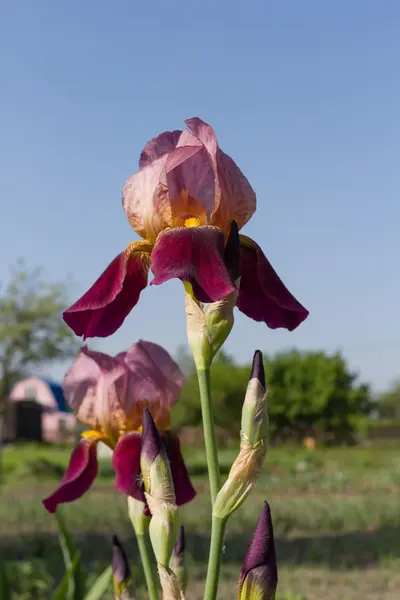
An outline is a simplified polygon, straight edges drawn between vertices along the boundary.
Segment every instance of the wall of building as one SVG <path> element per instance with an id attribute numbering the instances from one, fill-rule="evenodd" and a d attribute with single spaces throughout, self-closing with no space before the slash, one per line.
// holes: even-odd
<path id="1" fill-rule="evenodd" d="M 49 386 L 42 380 L 36 377 L 29 377 L 18 382 L 13 388 L 8 399 L 11 401 L 28 400 L 35 400 L 44 407 L 56 410 L 57 408 L 57 404 Z"/>

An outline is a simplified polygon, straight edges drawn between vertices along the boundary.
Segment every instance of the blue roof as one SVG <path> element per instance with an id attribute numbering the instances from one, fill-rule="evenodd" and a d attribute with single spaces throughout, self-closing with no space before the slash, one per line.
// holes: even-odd
<path id="1" fill-rule="evenodd" d="M 70 412 L 70 410 L 64 396 L 63 391 L 62 385 L 55 382 L 46 378 L 40 377 L 40 379 L 46 383 L 50 388 L 56 401 L 59 412 Z"/>

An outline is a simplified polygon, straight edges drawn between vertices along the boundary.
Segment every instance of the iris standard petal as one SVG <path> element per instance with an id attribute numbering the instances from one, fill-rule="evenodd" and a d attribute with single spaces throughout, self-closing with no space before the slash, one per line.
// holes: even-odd
<path id="1" fill-rule="evenodd" d="M 256 194 L 247 179 L 230 156 L 218 149 L 216 156 L 217 169 L 220 191 L 220 201 L 212 213 L 210 223 L 219 227 L 227 231 L 230 221 L 235 220 L 240 229 L 248 222 L 256 210 Z"/>
<path id="2" fill-rule="evenodd" d="M 171 408 L 179 398 L 184 381 L 184 376 L 178 365 L 166 350 L 157 344 L 143 340 L 139 340 L 136 344 L 132 345 L 125 356 L 124 361 L 130 372 L 130 387 L 132 396 L 138 399 L 145 399 L 155 419 L 157 426 L 160 426 L 153 412 L 153 406 L 158 405 L 162 408 Z"/>
<path id="3" fill-rule="evenodd" d="M 78 336 L 89 337 L 107 337 L 116 331 L 122 324 L 128 314 L 137 303 L 141 292 L 147 285 L 150 245 L 145 242 L 133 242 L 128 249 L 116 257 L 90 289 L 74 304 L 63 313 L 64 320 Z"/>
<path id="4" fill-rule="evenodd" d="M 176 148 L 149 163 L 138 172 L 130 176 L 125 183 L 122 194 L 123 208 L 132 227 L 138 235 L 153 242 L 162 230 L 172 225 L 173 221 L 171 206 L 171 200 L 168 188 L 167 172 L 172 171 L 200 150 L 200 146 L 186 146 L 180 148 Z"/>
<path id="5" fill-rule="evenodd" d="M 250 219 L 256 209 L 256 195 L 247 179 L 230 156 L 226 154 L 219 148 L 213 128 L 199 118 L 195 117 L 185 121 L 190 130 L 199 140 L 207 151 L 212 169 L 214 178 L 213 190 L 214 194 L 214 204 L 210 218 L 210 224 L 220 227 L 226 232 L 229 230 L 230 224 L 233 219 L 238 224 L 239 230 Z"/>
<path id="6" fill-rule="evenodd" d="M 179 141 L 182 131 L 180 130 L 175 130 L 173 131 L 167 131 L 157 136 L 148 142 L 140 155 L 139 164 L 139 168 L 141 169 L 150 164 L 155 160 L 159 158 L 176 147 Z"/>
<path id="7" fill-rule="evenodd" d="M 298 327 L 307 317 L 309 313 L 296 299 L 289 291 L 283 283 L 267 259 L 259 246 L 248 237 L 240 235 L 241 251 L 241 277 L 239 294 L 237 302 L 237 306 L 244 314 L 256 321 L 264 321 L 271 329 L 285 328 L 291 331 Z"/>
<path id="8" fill-rule="evenodd" d="M 124 407 L 128 384 L 129 371 L 127 367 L 115 358 L 103 353 L 90 350 L 86 347 L 83 347 L 72 365 L 64 377 L 63 390 L 68 403 L 80 422 L 96 430 L 101 427 L 105 419 L 111 421 L 111 416 L 121 411 Z"/>
<path id="9" fill-rule="evenodd" d="M 60 484 L 54 493 L 43 500 L 44 507 L 51 513 L 56 512 L 57 506 L 62 503 L 71 502 L 81 497 L 91 486 L 96 477 L 98 470 L 98 465 L 96 447 L 98 439 L 83 439 L 73 451 L 70 460 L 69 464 Z"/>
<path id="10" fill-rule="evenodd" d="M 190 282 L 197 299 L 202 302 L 212 302 L 222 299 L 236 289 L 231 280 L 224 261 L 224 236 L 222 231 L 214 227 L 202 226 L 189 228 L 181 227 L 167 230 L 158 237 L 151 256 L 151 268 L 154 274 L 154 278 L 150 285 L 159 285 L 173 278 L 177 278 L 184 282 Z"/>

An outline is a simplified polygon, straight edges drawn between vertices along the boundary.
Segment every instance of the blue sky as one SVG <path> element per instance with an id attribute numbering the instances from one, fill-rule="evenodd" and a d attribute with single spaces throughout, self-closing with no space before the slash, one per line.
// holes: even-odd
<path id="1" fill-rule="evenodd" d="M 48 279 L 61 279 L 72 273 L 71 300 L 75 300 L 134 237 L 121 207 L 121 189 L 126 178 L 137 169 L 138 155 L 146 141 L 163 130 L 182 127 L 184 118 L 199 116 L 214 126 L 221 147 L 233 157 L 257 191 L 258 211 L 243 232 L 257 240 L 288 287 L 310 311 L 310 318 L 293 333 L 272 331 L 238 313 L 235 327 L 225 348 L 240 361 L 248 361 L 257 346 L 268 353 L 294 346 L 303 349 L 343 350 L 352 367 L 379 390 L 400 374 L 399 348 L 400 336 L 399 302 L 400 148 L 400 5 L 397 1 L 339 0 L 330 3 L 317 0 L 185 2 L 80 1 L 57 2 L 38 0 L 34 2 L 2 2 L 0 9 L 0 137 L 0 280 L 6 281 L 9 265 L 22 255 L 30 266 L 43 265 Z M 140 304 L 113 337 L 93 342 L 100 349 L 115 353 L 140 338 L 159 342 L 172 352 L 186 340 L 182 285 L 176 281 L 144 291 Z"/>

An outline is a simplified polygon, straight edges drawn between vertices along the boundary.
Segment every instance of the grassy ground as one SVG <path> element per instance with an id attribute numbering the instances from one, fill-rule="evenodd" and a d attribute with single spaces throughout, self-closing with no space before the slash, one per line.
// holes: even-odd
<path id="1" fill-rule="evenodd" d="M 322 449 L 309 452 L 295 447 L 271 448 L 257 489 L 233 518 L 228 527 L 219 598 L 229 600 L 235 597 L 235 584 L 249 540 L 264 499 L 270 502 L 274 522 L 279 570 L 278 600 L 361 600 L 397 600 L 400 596 L 400 444 L 364 448 Z M 62 572 L 62 560 L 57 540 L 54 519 L 46 514 L 39 500 L 53 489 L 68 459 L 68 450 L 31 446 L 7 449 L 3 455 L 3 484 L 0 488 L 0 520 L 2 532 L 0 550 L 16 583 L 16 600 L 46 599 Z M 110 537 L 115 531 L 126 544 L 131 556 L 137 585 L 142 587 L 142 582 L 136 548 L 127 517 L 125 498 L 113 490 L 113 475 L 110 461 L 103 459 L 98 480 L 92 490 L 82 499 L 65 507 L 64 513 L 71 531 L 82 552 L 84 563 L 90 571 L 100 572 L 110 561 Z M 202 451 L 192 448 L 184 452 L 198 492 L 196 500 L 182 509 L 182 520 L 186 525 L 191 565 L 191 583 L 188 600 L 202 599 L 202 581 L 205 574 L 209 537 L 209 503 L 206 467 Z M 226 474 L 235 455 L 235 449 L 221 451 L 221 470 Z"/>

